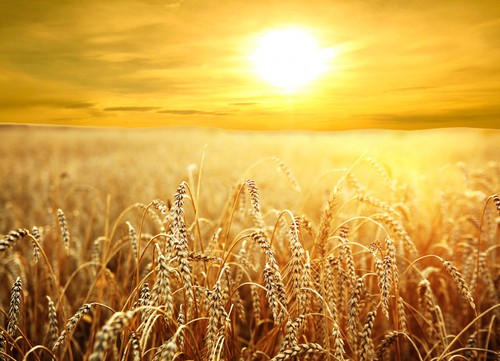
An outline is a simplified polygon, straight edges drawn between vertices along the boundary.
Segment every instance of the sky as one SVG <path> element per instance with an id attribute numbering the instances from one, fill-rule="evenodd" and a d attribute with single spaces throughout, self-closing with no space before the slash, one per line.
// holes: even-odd
<path id="1" fill-rule="evenodd" d="M 210 0 L 98 0 L 20 1 L 0 0 L 0 123 L 18 123 L 138 127 L 165 126 L 200 126 L 257 130 L 292 129 L 327 130 L 368 128 L 411 129 L 454 127 L 500 128 L 500 2 L 496 0 L 407 0 L 308 0 L 266 1 Z M 256 73 L 250 58 L 260 37 L 268 31 L 295 25 L 308 30 L 316 39 L 320 47 L 332 50 L 335 55 L 329 61 L 328 71 L 293 94 L 289 94 L 267 82 Z"/>

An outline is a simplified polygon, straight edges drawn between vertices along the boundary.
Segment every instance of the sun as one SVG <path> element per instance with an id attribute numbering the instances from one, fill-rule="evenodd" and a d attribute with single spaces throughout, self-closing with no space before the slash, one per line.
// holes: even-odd
<path id="1" fill-rule="evenodd" d="M 311 82 L 317 79 L 329 69 L 329 62 L 333 55 L 331 49 L 320 47 L 316 39 L 310 32 L 303 28 L 297 27 L 286 28 L 268 31 L 261 36 L 258 40 L 257 46 L 251 56 L 256 73 L 263 79 L 287 93 L 294 93 Z"/>

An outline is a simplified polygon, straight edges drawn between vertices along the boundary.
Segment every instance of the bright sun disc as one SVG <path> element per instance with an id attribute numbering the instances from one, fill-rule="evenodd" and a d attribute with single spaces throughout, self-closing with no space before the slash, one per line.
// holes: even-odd
<path id="1" fill-rule="evenodd" d="M 319 47 L 315 38 L 305 30 L 298 28 L 290 28 L 286 29 L 274 30 L 263 35 L 259 40 L 257 48 L 252 55 L 252 59 L 256 72 L 265 80 L 277 87 L 281 88 L 287 93 L 292 93 L 314 80 L 324 73 L 328 68 L 328 61 L 332 55 L 330 49 L 323 49 Z"/>

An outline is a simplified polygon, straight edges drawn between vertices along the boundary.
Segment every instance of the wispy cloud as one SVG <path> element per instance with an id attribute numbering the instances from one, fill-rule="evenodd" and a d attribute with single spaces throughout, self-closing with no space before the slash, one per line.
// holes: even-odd
<path id="1" fill-rule="evenodd" d="M 161 114 L 180 115 L 200 115 L 219 116 L 223 116 L 228 115 L 230 114 L 226 112 L 210 111 L 205 111 L 190 109 L 175 110 L 171 109 L 172 110 L 162 110 L 157 112 Z"/>
<path id="2" fill-rule="evenodd" d="M 122 106 L 120 107 L 108 107 L 103 109 L 104 111 L 121 112 L 148 112 L 153 111 L 158 109 L 158 107 L 154 107 L 134 106 Z"/>
<path id="3" fill-rule="evenodd" d="M 252 106 L 260 104 L 259 102 L 235 102 L 233 103 L 229 103 L 229 105 L 238 106 Z"/>

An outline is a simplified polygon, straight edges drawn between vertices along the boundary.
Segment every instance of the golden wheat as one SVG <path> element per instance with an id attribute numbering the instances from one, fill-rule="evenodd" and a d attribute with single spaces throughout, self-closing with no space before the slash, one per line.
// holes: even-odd
<path id="1" fill-rule="evenodd" d="M 164 173 L 158 165 L 148 173 L 123 167 L 119 176 L 133 188 L 132 175 L 145 175 L 140 181 L 163 186 L 159 191 L 137 186 L 145 203 L 136 202 L 137 192 L 110 195 L 95 190 L 77 183 L 84 178 L 57 174 L 37 185 L 40 194 L 49 191 L 45 202 L 28 200 L 24 190 L 9 186 L 18 202 L 0 203 L 0 236 L 0 282 L 13 287 L 0 295 L 0 361 L 23 359 L 74 361 L 121 360 L 235 360 L 248 361 L 291 360 L 437 360 L 468 358 L 485 361 L 493 358 L 499 345 L 495 332 L 498 327 L 498 217 L 500 199 L 496 193 L 500 176 L 498 164 L 483 164 L 478 170 L 465 162 L 458 166 L 467 183 L 458 177 L 457 167 L 439 168 L 439 178 L 423 165 L 421 172 L 434 178 L 414 178 L 369 156 L 325 172 L 313 183 L 310 170 L 295 175 L 281 157 L 264 157 L 274 162 L 270 168 L 232 169 L 228 158 L 217 164 L 224 172 L 203 167 L 204 173 L 189 166 L 188 173 Z M 274 167 L 284 174 L 294 189 L 283 189 Z M 164 184 L 175 191 L 171 200 L 159 200 Z M 32 212 L 22 207 L 33 204 Z"/>

